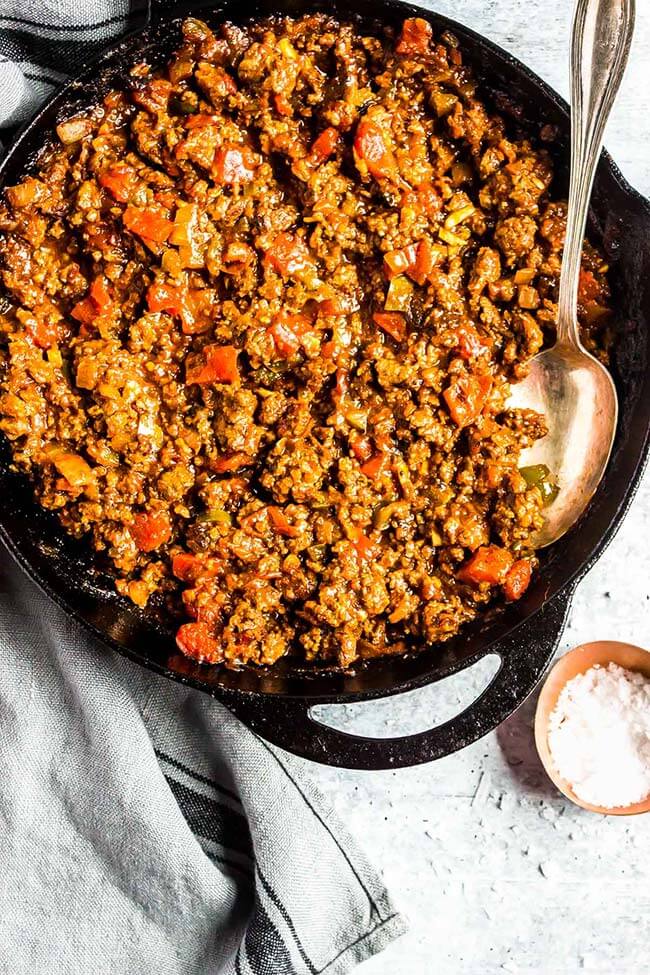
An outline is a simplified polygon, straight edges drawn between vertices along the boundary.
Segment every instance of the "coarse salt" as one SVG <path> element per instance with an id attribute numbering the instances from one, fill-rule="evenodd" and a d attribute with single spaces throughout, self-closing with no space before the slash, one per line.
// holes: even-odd
<path id="1" fill-rule="evenodd" d="M 597 665 L 568 681 L 560 694 L 549 719 L 548 744 L 556 768 L 560 776 L 570 784 L 577 797 L 590 804 L 609 808 L 624 807 L 641 801 L 650 795 L 650 680 L 643 675 L 611 663 L 604 667 Z"/>

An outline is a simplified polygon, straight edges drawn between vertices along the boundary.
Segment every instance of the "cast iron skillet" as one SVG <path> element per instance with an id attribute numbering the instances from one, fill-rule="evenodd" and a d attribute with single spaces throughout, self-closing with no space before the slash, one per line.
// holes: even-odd
<path id="1" fill-rule="evenodd" d="M 612 268 L 618 335 L 613 367 L 620 401 L 620 420 L 613 454 L 604 480 L 592 504 L 575 528 L 542 556 L 542 567 L 521 602 L 495 609 L 443 646 L 432 646 L 413 656 L 372 661 L 353 673 L 328 672 L 285 660 L 268 672 L 248 669 L 236 671 L 194 665 L 177 652 L 170 629 L 116 595 L 110 577 L 97 568 L 90 547 L 67 536 L 55 518 L 35 505 L 27 480 L 11 471 L 7 442 L 0 443 L 0 532 L 19 563 L 56 602 L 106 644 L 152 670 L 215 696 L 265 738 L 295 753 L 331 765 L 367 769 L 408 766 L 438 758 L 471 743 L 501 723 L 534 690 L 560 639 L 575 583 L 596 560 L 617 529 L 639 482 L 650 441 L 650 372 L 648 356 L 650 312 L 650 205 L 626 184 L 608 155 L 604 155 L 597 174 L 590 233 L 603 244 Z M 357 20 L 369 31 L 417 13 L 430 21 L 436 33 L 450 28 L 458 37 L 481 82 L 482 96 L 510 118 L 513 127 L 538 139 L 542 125 L 556 126 L 558 136 L 550 145 L 558 170 L 556 191 L 566 183 L 568 120 L 566 104 L 524 65 L 475 33 L 438 15 L 392 0 L 227 0 L 221 4 L 181 3 L 154 12 L 148 28 L 109 47 L 90 70 L 58 92 L 23 132 L 0 168 L 0 182 L 12 185 L 33 168 L 35 157 L 57 122 L 98 101 L 109 88 L 121 85 L 128 66 L 143 58 L 162 64 L 179 40 L 177 17 L 206 6 L 201 15 L 212 24 L 280 13 L 299 15 L 319 9 Z M 346 734 L 315 721 L 309 711 L 316 703 L 361 701 L 398 694 L 438 680 L 464 668 L 488 653 L 499 654 L 501 667 L 483 694 L 460 715 L 426 732 L 402 738 L 369 739 Z"/>

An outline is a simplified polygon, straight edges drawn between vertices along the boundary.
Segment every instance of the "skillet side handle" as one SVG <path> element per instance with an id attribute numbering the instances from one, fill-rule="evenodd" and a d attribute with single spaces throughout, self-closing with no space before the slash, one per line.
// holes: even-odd
<path id="1" fill-rule="evenodd" d="M 310 704 L 301 699 L 273 697 L 231 698 L 229 694 L 217 694 L 223 703 L 252 730 L 270 742 L 304 758 L 331 766 L 364 770 L 392 769 L 412 766 L 444 757 L 471 744 L 494 729 L 520 706 L 535 688 L 551 661 L 561 638 L 569 611 L 574 589 L 570 588 L 551 601 L 530 620 L 519 626 L 514 634 L 493 650 L 501 659 L 499 670 L 483 693 L 463 712 L 433 729 L 404 737 L 376 739 L 349 734 L 323 724 L 312 717 Z"/>

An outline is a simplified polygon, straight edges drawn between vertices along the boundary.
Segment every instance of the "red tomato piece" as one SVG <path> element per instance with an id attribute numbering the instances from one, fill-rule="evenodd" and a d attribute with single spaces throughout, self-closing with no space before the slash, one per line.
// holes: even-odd
<path id="1" fill-rule="evenodd" d="M 309 160 L 316 164 L 320 164 L 328 159 L 336 149 L 339 139 L 339 133 L 337 129 L 333 127 L 328 127 L 316 138 L 311 148 Z"/>
<path id="2" fill-rule="evenodd" d="M 130 527 L 130 532 L 138 548 L 144 552 L 154 551 L 167 542 L 171 536 L 171 526 L 168 514 L 162 511 L 148 513 L 144 511 L 136 515 L 133 523 Z"/>
<path id="3" fill-rule="evenodd" d="M 496 585 L 504 582 L 514 560 L 513 556 L 507 549 L 494 545 L 487 545 L 479 548 L 457 573 L 457 580 L 475 585 L 485 582 L 491 585 Z"/>
<path id="4" fill-rule="evenodd" d="M 276 110 L 281 116 L 290 117 L 293 115 L 293 108 L 288 98 L 282 93 L 275 93 L 273 96 L 273 100 Z"/>
<path id="5" fill-rule="evenodd" d="M 122 163 L 114 163 L 101 173 L 98 178 L 99 184 L 108 191 L 116 201 L 124 203 L 128 202 L 129 198 L 136 186 L 138 180 L 134 169 L 129 165 Z"/>
<path id="6" fill-rule="evenodd" d="M 369 120 L 362 119 L 357 126 L 354 142 L 354 150 L 356 158 L 364 163 L 369 173 L 376 178 L 390 179 L 398 176 L 398 169 L 397 162 L 392 150 L 387 142 L 387 136 L 378 125 Z"/>
<path id="7" fill-rule="evenodd" d="M 90 296 L 95 303 L 99 311 L 107 311 L 112 305 L 112 300 L 108 288 L 107 280 L 101 275 L 94 279 L 89 292 Z"/>
<path id="8" fill-rule="evenodd" d="M 184 582 L 194 582 L 200 571 L 201 565 L 201 560 L 197 555 L 190 553 L 179 553 L 172 558 L 172 571 L 175 577 Z"/>
<path id="9" fill-rule="evenodd" d="M 431 241 L 427 236 L 417 243 L 417 251 L 415 261 L 405 272 L 419 285 L 424 285 L 430 278 L 438 259 L 438 254 L 434 249 Z"/>
<path id="10" fill-rule="evenodd" d="M 221 122 L 220 116 L 204 113 L 197 113 L 197 114 L 189 116 L 185 119 L 185 129 L 192 130 L 206 128 L 213 125 L 218 126 Z"/>
<path id="11" fill-rule="evenodd" d="M 273 338 L 277 352 L 284 358 L 289 358 L 297 353 L 301 346 L 303 337 L 311 331 L 311 322 L 305 315 L 281 313 L 275 316 L 269 331 Z"/>
<path id="12" fill-rule="evenodd" d="M 511 601 L 518 600 L 524 594 L 528 587 L 531 579 L 532 569 L 530 561 L 523 559 L 515 562 L 508 572 L 503 585 L 503 590 L 506 600 Z"/>
<path id="13" fill-rule="evenodd" d="M 406 336 L 406 323 L 403 315 L 398 312 L 377 312 L 373 314 L 373 320 L 378 327 L 391 336 L 395 341 L 399 342 L 403 341 Z"/>
<path id="14" fill-rule="evenodd" d="M 229 345 L 222 346 L 214 344 L 205 346 L 202 351 L 189 359 L 186 369 L 186 383 L 191 384 L 197 384 L 202 385 L 214 383 L 232 384 L 238 382 L 239 374 L 237 361 L 239 350 Z"/>
<path id="15" fill-rule="evenodd" d="M 357 558 L 361 561 L 368 560 L 374 557 L 377 551 L 377 543 L 376 539 L 367 536 L 360 527 L 354 525 L 350 531 L 350 540 L 354 547 Z"/>
<path id="16" fill-rule="evenodd" d="M 71 308 L 71 316 L 83 324 L 90 325 L 102 314 L 108 313 L 113 305 L 106 279 L 102 276 L 97 276 L 91 285 L 87 296 Z"/>
<path id="17" fill-rule="evenodd" d="M 474 326 L 467 322 L 461 322 L 455 330 L 458 340 L 458 353 L 464 359 L 468 360 L 476 356 L 483 354 L 487 351 L 488 347 L 487 343 L 483 340 Z"/>
<path id="18" fill-rule="evenodd" d="M 273 268 L 284 277 L 289 277 L 300 273 L 314 263 L 308 248 L 303 239 L 293 234 L 286 232 L 281 232 L 274 239 L 264 258 L 264 264 Z"/>
<path id="19" fill-rule="evenodd" d="M 364 462 L 369 460 L 372 455 L 372 445 L 369 439 L 358 434 L 352 434 L 350 437 L 350 448 L 357 460 Z"/>
<path id="20" fill-rule="evenodd" d="M 491 377 L 480 375 L 458 376 L 443 393 L 450 415 L 458 427 L 464 427 L 474 422 L 480 414 L 488 397 L 492 384 Z"/>
<path id="21" fill-rule="evenodd" d="M 174 223 L 157 210 L 153 209 L 144 210 L 134 207 L 127 207 L 123 215 L 123 221 L 126 228 L 147 241 L 161 243 L 166 242 L 174 228 Z"/>
<path id="22" fill-rule="evenodd" d="M 388 463 L 388 459 L 385 454 L 379 452 L 361 466 L 361 472 L 369 478 L 373 479 L 380 475 L 386 468 Z"/>
<path id="23" fill-rule="evenodd" d="M 404 21 L 401 33 L 396 46 L 396 52 L 399 54 L 421 54 L 428 52 L 432 34 L 432 27 L 428 22 L 421 18 L 409 18 Z"/>
<path id="24" fill-rule="evenodd" d="M 215 154 L 212 168 L 212 172 L 217 182 L 229 185 L 248 182 L 254 178 L 257 161 L 255 155 L 249 147 L 228 144 L 218 149 Z"/>
<path id="25" fill-rule="evenodd" d="M 591 271 L 581 269 L 579 277 L 578 298 L 581 304 L 585 304 L 591 302 L 597 302 L 601 295 L 601 286 Z"/>
<path id="26" fill-rule="evenodd" d="M 218 642 L 212 635 L 208 625 L 204 622 L 183 623 L 179 628 L 176 635 L 176 643 L 183 654 L 200 663 L 219 663 L 223 658 Z"/>
<path id="27" fill-rule="evenodd" d="M 297 537 L 299 533 L 298 529 L 291 525 L 281 508 L 274 506 L 269 506 L 267 509 L 270 521 L 276 532 L 286 537 Z"/>
<path id="28" fill-rule="evenodd" d="M 222 473 L 235 471 L 251 464 L 249 456 L 241 452 L 237 452 L 227 456 L 220 457 L 210 463 L 210 468 L 217 473 Z"/>

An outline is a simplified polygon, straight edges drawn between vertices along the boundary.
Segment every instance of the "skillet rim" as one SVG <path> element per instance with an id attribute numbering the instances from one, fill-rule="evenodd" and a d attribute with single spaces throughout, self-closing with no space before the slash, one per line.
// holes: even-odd
<path id="1" fill-rule="evenodd" d="M 650 446 L 650 426 L 649 422 L 630 478 L 604 530 L 588 555 L 572 569 L 551 596 L 545 596 L 537 607 L 509 623 L 501 634 L 489 636 L 483 645 L 459 659 L 445 662 L 437 659 L 425 672 L 399 680 L 386 687 L 324 692 L 235 688 L 224 685 L 218 678 L 209 684 L 200 675 L 184 674 L 141 653 L 110 635 L 85 617 L 34 568 L 4 523 L 0 522 L 0 536 L 22 570 L 72 619 L 79 623 L 98 640 L 129 659 L 163 676 L 216 697 L 254 699 L 300 699 L 310 706 L 322 703 L 367 700 L 391 696 L 428 685 L 471 666 L 482 657 L 499 651 L 499 645 L 537 617 L 547 604 L 570 593 L 603 553 L 615 535 L 634 498 L 647 463 Z M 238 19 L 232 0 L 224 4 L 189 4 L 183 14 L 173 10 L 161 12 L 157 22 L 131 31 L 108 44 L 76 75 L 57 88 L 29 121 L 21 128 L 0 164 L 0 189 L 7 168 L 20 153 L 22 144 L 47 116 L 102 69 L 107 69 L 127 51 L 132 59 L 137 50 L 128 51 L 134 44 L 143 54 L 150 42 L 155 45 L 157 32 L 175 27 L 191 12 L 204 14 L 207 18 L 246 20 L 270 16 L 267 10 L 254 11 Z M 373 20 L 385 23 L 395 16 L 417 15 L 426 18 L 438 31 L 449 30 L 470 39 L 479 51 L 487 52 L 498 66 L 504 64 L 531 85 L 566 118 L 569 110 L 566 100 L 525 64 L 499 45 L 465 25 L 433 10 L 393 0 L 382 0 L 373 7 L 374 14 L 358 14 L 355 10 L 339 11 L 337 3 L 327 5 L 327 11 L 350 20 Z M 650 202 L 630 184 L 608 152 L 604 150 L 599 165 L 627 199 L 650 219 Z M 277 12 L 280 16 L 296 16 L 321 10 L 321 3 L 299 4 L 300 9 Z M 354 674 L 334 670 L 317 675 L 316 679 L 343 678 Z M 19 161 L 21 171 L 29 171 L 35 161 L 32 154 Z M 291 676 L 290 681 L 310 682 L 311 674 Z M 51 127 L 49 123 L 41 139 L 41 148 L 47 144 Z M 93 102 L 86 99 L 85 107 Z"/>

